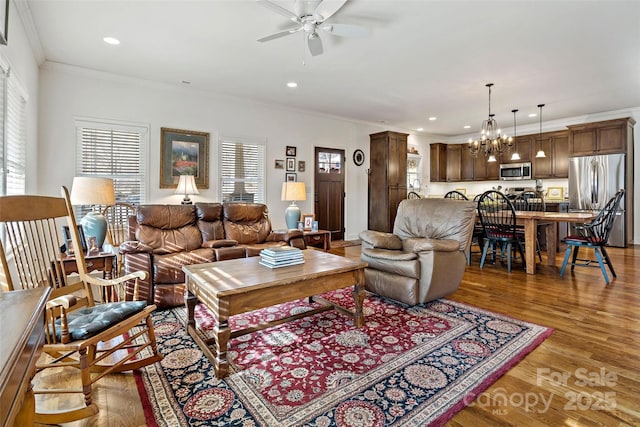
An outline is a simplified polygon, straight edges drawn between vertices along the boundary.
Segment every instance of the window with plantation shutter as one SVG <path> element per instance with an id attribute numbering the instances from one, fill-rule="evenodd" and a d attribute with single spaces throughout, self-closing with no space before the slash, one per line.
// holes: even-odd
<path id="1" fill-rule="evenodd" d="M 78 147 L 77 154 L 76 176 L 89 176 L 113 179 L 116 198 L 116 202 L 123 202 L 137 206 L 145 201 L 146 185 L 145 181 L 146 171 L 146 151 L 148 136 L 148 126 L 106 121 L 99 121 L 76 119 L 76 126 Z"/>
<path id="2" fill-rule="evenodd" d="M 265 203 L 265 142 L 253 141 L 242 138 L 221 138 L 220 143 L 219 169 L 220 173 L 220 201 L 239 201 L 261 203 Z"/>
<path id="3" fill-rule="evenodd" d="M 25 193 L 26 170 L 26 110 L 27 96 L 16 78 L 2 59 L 0 63 L 0 109 L 1 113 L 0 133 L 2 140 L 0 147 L 0 195 L 17 195 Z"/>

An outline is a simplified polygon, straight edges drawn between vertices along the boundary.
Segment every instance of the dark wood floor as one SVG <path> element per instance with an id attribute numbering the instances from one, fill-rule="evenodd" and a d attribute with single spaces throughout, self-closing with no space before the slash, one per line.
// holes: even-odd
<path id="1" fill-rule="evenodd" d="M 499 379 L 470 406 L 458 413 L 447 425 L 476 427 L 504 425 L 533 426 L 640 426 L 640 274 L 640 246 L 624 249 L 611 248 L 610 253 L 619 277 L 606 287 L 599 269 L 579 268 L 560 279 L 559 268 L 539 264 L 538 275 L 528 275 L 517 269 L 508 274 L 506 267 L 489 265 L 480 271 L 478 258 L 474 257 L 472 265 L 468 267 L 459 290 L 448 298 L 521 319 L 554 328 L 554 333 L 516 366 Z M 100 405 L 101 413 L 92 419 L 73 425 L 94 426 L 141 426 L 141 413 L 132 402 L 138 398 L 133 386 L 124 395 L 123 387 L 105 387 L 99 392 L 110 405 Z M 333 249 L 335 254 L 359 258 L 360 246 Z M 128 416 L 123 416 L 123 409 L 117 402 L 126 402 Z M 121 382 L 131 381 L 127 376 L 119 376 Z M 555 264 L 559 266 L 562 259 L 560 253 Z"/>

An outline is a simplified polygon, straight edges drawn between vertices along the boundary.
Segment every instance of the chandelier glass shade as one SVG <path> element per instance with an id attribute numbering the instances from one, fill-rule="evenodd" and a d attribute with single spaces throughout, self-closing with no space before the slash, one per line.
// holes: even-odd
<path id="1" fill-rule="evenodd" d="M 489 110 L 488 119 L 483 120 L 480 138 L 475 140 L 469 139 L 467 148 L 473 157 L 477 157 L 477 155 L 481 153 L 488 157 L 489 161 L 496 161 L 496 157 L 505 152 L 510 151 L 513 145 L 513 139 L 502 133 L 494 117 L 495 115 L 491 113 L 491 88 L 494 83 L 490 83 L 485 86 L 489 88 Z"/>

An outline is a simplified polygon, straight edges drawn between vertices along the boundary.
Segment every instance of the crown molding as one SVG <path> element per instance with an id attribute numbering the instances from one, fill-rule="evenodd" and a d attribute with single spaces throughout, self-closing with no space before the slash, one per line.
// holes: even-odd
<path id="1" fill-rule="evenodd" d="M 45 59 L 44 50 L 43 50 L 39 35 L 35 26 L 27 0 L 13 0 L 12 3 L 15 7 L 18 14 L 21 20 L 22 24 L 24 30 L 33 53 L 38 65 L 44 64 Z"/>

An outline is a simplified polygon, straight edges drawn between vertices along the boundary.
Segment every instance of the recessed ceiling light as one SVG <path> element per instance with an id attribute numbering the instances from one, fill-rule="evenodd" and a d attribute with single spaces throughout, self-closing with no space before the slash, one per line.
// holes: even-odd
<path id="1" fill-rule="evenodd" d="M 528 117 L 535 117 L 538 115 L 535 113 L 530 113 L 532 114 L 528 114 Z"/>
<path id="2" fill-rule="evenodd" d="M 117 39 L 113 37 L 104 37 L 103 40 L 105 43 L 113 45 L 119 45 L 120 43 L 121 42 Z"/>
<path id="3" fill-rule="evenodd" d="M 418 131 L 423 131 L 424 129 L 420 127 L 420 128 L 415 129 Z"/>
<path id="4" fill-rule="evenodd" d="M 295 82 L 288 82 L 287 85 L 290 88 L 295 88 L 299 85 Z"/>
<path id="5" fill-rule="evenodd" d="M 427 119 L 430 121 L 435 121 L 437 118 L 434 116 L 432 116 Z"/>
<path id="6" fill-rule="evenodd" d="M 469 125 L 464 125 L 463 128 L 466 129 L 470 129 L 471 126 Z"/>

